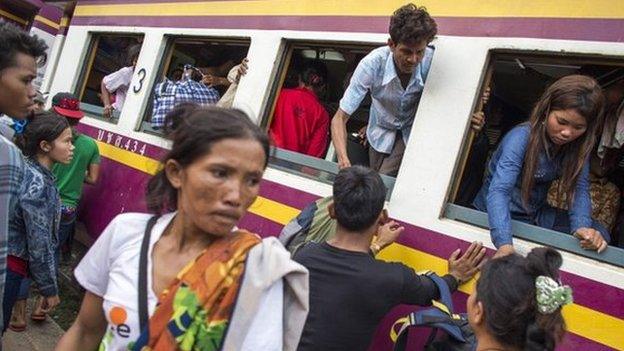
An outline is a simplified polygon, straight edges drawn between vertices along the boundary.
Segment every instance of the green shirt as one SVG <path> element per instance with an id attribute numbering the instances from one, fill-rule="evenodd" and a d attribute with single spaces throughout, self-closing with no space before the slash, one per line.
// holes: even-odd
<path id="1" fill-rule="evenodd" d="M 80 199 L 87 170 L 91 164 L 99 164 L 100 160 L 99 150 L 95 141 L 91 138 L 82 134 L 75 132 L 75 137 L 73 143 L 75 147 L 73 158 L 71 162 L 67 165 L 61 164 L 55 164 L 52 171 L 56 178 L 56 184 L 60 192 L 61 201 L 64 205 L 76 207 Z"/>

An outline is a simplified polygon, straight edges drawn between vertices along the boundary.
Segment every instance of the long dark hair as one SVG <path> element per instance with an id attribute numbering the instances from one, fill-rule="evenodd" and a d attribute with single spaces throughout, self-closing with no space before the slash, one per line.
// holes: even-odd
<path id="1" fill-rule="evenodd" d="M 477 300 L 483 304 L 486 327 L 490 334 L 501 344 L 527 351 L 537 351 L 554 350 L 555 346 L 562 338 L 565 331 L 565 324 L 560 307 L 551 314 L 542 314 L 537 310 L 536 289 L 536 278 L 541 275 L 550 277 L 555 280 L 559 280 L 559 269 L 562 263 L 562 257 L 557 251 L 551 248 L 535 248 L 525 257 L 515 254 L 493 259 L 484 266 L 477 284 Z"/>
<path id="2" fill-rule="evenodd" d="M 173 141 L 172 148 L 162 160 L 163 165 L 169 160 L 174 160 L 184 168 L 191 164 L 199 158 L 210 152 L 212 146 L 219 141 L 227 139 L 252 139 L 261 144 L 265 154 L 265 169 L 268 163 L 270 146 L 268 137 L 265 132 L 252 122 L 245 113 L 239 110 L 210 107 L 202 107 L 192 104 L 183 104 L 174 109 L 167 115 L 165 124 L 167 137 Z M 170 183 L 163 168 L 148 181 L 146 198 L 147 208 L 152 212 L 159 214 L 163 212 L 174 211 L 177 207 L 177 191 Z"/>
<path id="3" fill-rule="evenodd" d="M 597 82 L 591 77 L 580 75 L 569 75 L 558 80 L 547 88 L 534 107 L 529 122 L 531 131 L 527 148 L 524 158 L 521 188 L 521 196 L 525 208 L 529 202 L 530 194 L 534 184 L 534 177 L 539 157 L 542 152 L 549 152 L 550 141 L 546 129 L 547 119 L 551 112 L 572 109 L 585 118 L 587 126 L 585 133 L 577 139 L 567 144 L 563 145 L 560 151 L 563 153 L 561 182 L 560 186 L 563 193 L 567 194 L 568 202 L 570 206 L 574 197 L 574 190 L 581 171 L 596 141 L 596 132 L 602 124 L 605 99 L 601 89 Z"/>
<path id="4" fill-rule="evenodd" d="M 35 114 L 29 118 L 22 134 L 18 135 L 16 138 L 16 143 L 21 150 L 24 156 L 32 158 L 42 151 L 39 144 L 43 141 L 51 143 L 61 135 L 66 129 L 70 127 L 67 120 L 54 112 L 48 111 L 43 111 Z"/>

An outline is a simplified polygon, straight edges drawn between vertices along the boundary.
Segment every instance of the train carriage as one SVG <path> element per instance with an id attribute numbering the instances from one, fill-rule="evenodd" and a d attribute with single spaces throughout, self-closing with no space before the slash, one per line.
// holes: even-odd
<path id="1" fill-rule="evenodd" d="M 170 145 L 150 122 L 155 85 L 184 63 L 210 62 L 215 67 L 224 62 L 249 57 L 249 73 L 240 80 L 233 104 L 248 113 L 260 125 L 268 127 L 277 95 L 301 57 L 322 60 L 330 72 L 330 86 L 322 101 L 330 113 L 336 106 L 353 64 L 367 52 L 386 43 L 389 15 L 403 3 L 399 1 L 316 0 L 312 1 L 263 0 L 195 1 L 94 0 L 77 2 L 60 54 L 50 71 L 50 92 L 71 91 L 78 95 L 87 114 L 79 130 L 97 140 L 103 158 L 99 185 L 85 189 L 80 212 L 91 238 L 95 238 L 117 213 L 146 210 L 143 197 L 147 179 L 159 169 L 159 159 Z M 487 228 L 487 216 L 457 202 L 473 136 L 469 126 L 472 113 L 482 109 L 480 98 L 486 88 L 495 85 L 499 98 L 525 112 L 548 81 L 567 74 L 584 73 L 605 78 L 624 69 L 624 2 L 603 0 L 541 1 L 423 1 L 418 4 L 426 6 L 439 25 L 439 35 L 432 43 L 435 52 L 398 177 L 383 177 L 390 190 L 387 205 L 390 215 L 407 226 L 399 241 L 379 253 L 382 259 L 403 262 L 417 270 L 432 269 L 442 274 L 446 269 L 446 258 L 457 248 L 476 240 L 493 249 Z M 572 236 L 514 222 L 515 247 L 522 253 L 542 244 L 559 248 L 564 258 L 562 280 L 574 288 L 574 304 L 563 309 L 569 332 L 561 349 L 599 350 L 624 348 L 624 250 L 611 246 L 602 255 L 582 250 Z M 324 160 L 276 148 L 261 187 L 260 195 L 240 225 L 262 235 L 274 235 L 308 203 L 331 192 L 331 182 L 338 169 L 331 146 Z M 123 110 L 105 119 L 97 93 L 102 76 L 123 66 L 122 57 L 130 45 L 142 45 Z M 378 329 L 371 350 L 391 350 L 389 327 L 410 308 L 396 307 Z M 367 109 L 365 102 L 349 127 L 352 132 L 366 123 Z M 492 143 L 501 136 L 502 128 L 492 123 L 485 132 Z M 461 307 L 475 284 L 470 282 L 454 298 Z"/>

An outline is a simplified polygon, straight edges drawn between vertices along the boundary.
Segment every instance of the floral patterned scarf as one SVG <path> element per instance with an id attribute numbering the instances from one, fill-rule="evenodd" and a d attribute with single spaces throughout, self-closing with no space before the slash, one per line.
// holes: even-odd
<path id="1" fill-rule="evenodd" d="M 192 351 L 206 351 L 219 350 L 224 339 L 244 272 L 245 260 L 250 249 L 261 241 L 257 236 L 244 230 L 239 230 L 229 236 L 215 241 L 196 259 L 179 272 L 173 283 L 161 294 L 155 313 L 150 317 L 148 325 L 131 349 L 137 351 L 168 351 L 173 350 Z"/>

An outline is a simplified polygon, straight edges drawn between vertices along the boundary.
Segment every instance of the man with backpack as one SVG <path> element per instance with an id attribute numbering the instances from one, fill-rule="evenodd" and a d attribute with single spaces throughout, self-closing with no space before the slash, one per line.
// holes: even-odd
<path id="1" fill-rule="evenodd" d="M 417 274 L 410 268 L 400 263 L 390 263 L 376 260 L 370 253 L 372 237 L 378 233 L 378 238 L 373 246 L 376 251 L 394 242 L 403 229 L 398 223 L 388 220 L 386 212 L 383 208 L 386 195 L 386 189 L 379 175 L 373 170 L 358 165 L 341 170 L 336 177 L 333 187 L 333 202 L 328 205 L 329 216 L 336 220 L 336 231 L 332 238 L 325 242 L 307 242 L 292 257 L 309 270 L 310 308 L 298 350 L 366 350 L 379 323 L 386 313 L 398 304 L 430 305 L 432 299 L 438 299 L 440 293 L 434 281 L 427 276 Z M 450 291 L 455 291 L 459 285 L 469 280 L 478 271 L 478 267 L 485 254 L 485 250 L 480 243 L 472 243 L 466 252 L 460 257 L 460 249 L 456 250 L 449 259 L 449 273 L 442 278 L 449 287 Z"/>

